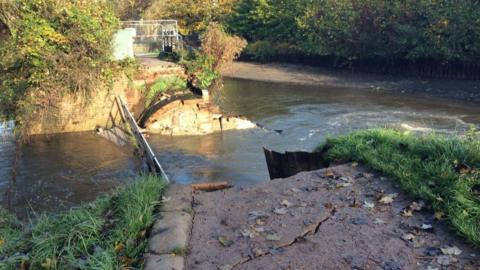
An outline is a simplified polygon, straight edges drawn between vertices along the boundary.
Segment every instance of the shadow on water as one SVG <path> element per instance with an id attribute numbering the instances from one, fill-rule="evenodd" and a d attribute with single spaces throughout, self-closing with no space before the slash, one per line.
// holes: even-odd
<path id="1" fill-rule="evenodd" d="M 130 182 L 135 175 L 135 171 L 138 166 L 137 161 L 133 158 L 130 151 L 123 150 L 93 133 L 77 133 L 61 134 L 50 136 L 33 136 L 28 144 L 23 145 L 20 158 L 17 167 L 16 183 L 10 182 L 12 160 L 15 153 L 15 144 L 12 137 L 3 137 L 0 142 L 0 194 L 0 198 L 4 207 L 8 206 L 7 198 L 10 200 L 10 210 L 22 218 L 34 213 L 47 212 L 57 212 L 78 205 L 83 202 L 88 202 L 122 184 Z"/>
<path id="2" fill-rule="evenodd" d="M 254 130 L 232 131 L 202 136 L 184 136 L 176 137 L 152 135 L 149 140 L 160 157 L 162 163 L 173 180 L 182 183 L 210 181 L 230 181 L 238 185 L 250 185 L 269 179 L 261 146 L 281 151 L 286 150 L 311 150 L 316 146 L 328 135 L 344 134 L 356 129 L 379 127 L 394 127 L 419 131 L 428 131 L 433 130 L 438 133 L 462 133 L 468 130 L 470 124 L 480 125 L 480 107 L 469 104 L 434 98 L 421 98 L 414 96 L 387 93 L 376 90 L 365 90 L 342 88 L 334 88 L 291 84 L 229 79 L 225 81 L 224 97 L 221 102 L 224 110 L 236 114 L 240 114 L 272 130 L 283 130 L 282 134 L 258 129 Z"/>

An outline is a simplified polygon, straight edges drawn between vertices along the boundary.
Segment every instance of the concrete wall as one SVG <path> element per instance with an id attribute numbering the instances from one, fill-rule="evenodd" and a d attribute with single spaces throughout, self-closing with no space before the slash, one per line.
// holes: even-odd
<path id="1" fill-rule="evenodd" d="M 59 103 L 57 108 L 47 115 L 39 116 L 31 126 L 28 133 L 31 135 L 87 131 L 91 131 L 98 127 L 105 127 L 109 120 L 110 113 L 116 114 L 117 108 L 113 107 L 116 95 L 120 95 L 126 100 L 125 91 L 128 85 L 128 80 L 125 76 L 116 80 L 112 89 L 109 90 L 108 87 L 100 87 L 92 93 L 90 97 L 81 98 L 70 95 L 65 95 Z"/>
<path id="2" fill-rule="evenodd" d="M 151 116 L 147 122 L 146 127 L 149 132 L 166 135 L 202 135 L 225 130 L 247 129 L 256 127 L 256 125 L 248 120 L 243 118 L 224 115 L 221 113 L 219 108 L 213 105 L 205 103 L 200 99 L 182 101 L 178 100 L 170 103 L 163 107 Z"/>

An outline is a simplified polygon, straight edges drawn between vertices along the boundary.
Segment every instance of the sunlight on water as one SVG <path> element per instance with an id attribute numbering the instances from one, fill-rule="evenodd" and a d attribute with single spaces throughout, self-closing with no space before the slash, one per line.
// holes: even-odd
<path id="1" fill-rule="evenodd" d="M 152 135 L 149 140 L 157 152 L 168 173 L 175 180 L 182 183 L 205 181 L 231 181 L 239 185 L 251 185 L 268 179 L 268 174 L 262 150 L 263 146 L 280 151 L 289 150 L 312 150 L 328 135 L 344 134 L 356 129 L 380 127 L 390 127 L 417 132 L 426 132 L 433 131 L 446 134 L 461 134 L 468 130 L 470 124 L 480 124 L 480 108 L 471 104 L 457 103 L 446 100 L 431 98 L 426 99 L 405 95 L 396 95 L 367 90 L 321 87 L 279 83 L 269 83 L 241 80 L 225 80 L 225 97 L 221 100 L 222 106 L 225 110 L 234 114 L 240 114 L 266 127 L 267 131 L 259 129 L 240 131 L 232 131 L 202 136 L 191 136 L 173 137 Z M 270 130 L 282 130 L 280 134 Z"/>

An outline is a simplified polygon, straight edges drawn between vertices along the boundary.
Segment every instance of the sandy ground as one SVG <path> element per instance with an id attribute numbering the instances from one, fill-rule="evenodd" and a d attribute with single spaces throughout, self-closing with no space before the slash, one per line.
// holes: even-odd
<path id="1" fill-rule="evenodd" d="M 186 259 L 186 269 L 273 269 L 471 269 L 480 269 L 480 250 L 474 248 L 446 229 L 445 221 L 434 220 L 432 210 L 404 194 L 391 182 L 361 167 L 346 164 L 341 166 L 312 172 L 301 173 L 290 178 L 276 180 L 255 186 L 208 193 L 193 193 L 193 228 Z M 403 216 L 403 210 L 411 210 L 413 216 Z M 386 197 L 393 199 L 391 203 Z"/>
<path id="2" fill-rule="evenodd" d="M 396 76 L 389 76 L 359 73 L 306 66 L 300 65 L 271 63 L 269 64 L 261 64 L 241 62 L 235 62 L 228 68 L 222 72 L 225 77 L 276 82 L 284 82 L 313 85 L 334 86 L 342 87 L 379 89 L 404 93 L 409 93 L 448 98 L 476 103 L 480 102 L 480 82 L 476 81 L 425 79 L 408 78 Z"/>

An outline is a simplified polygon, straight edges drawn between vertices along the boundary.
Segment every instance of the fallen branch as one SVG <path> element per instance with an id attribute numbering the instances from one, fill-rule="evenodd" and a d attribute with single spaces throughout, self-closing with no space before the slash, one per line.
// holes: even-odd
<path id="1" fill-rule="evenodd" d="M 226 189 L 233 187 L 233 185 L 227 182 L 210 182 L 208 183 L 204 183 L 192 184 L 192 188 L 193 190 L 204 191 L 214 191 Z"/>

